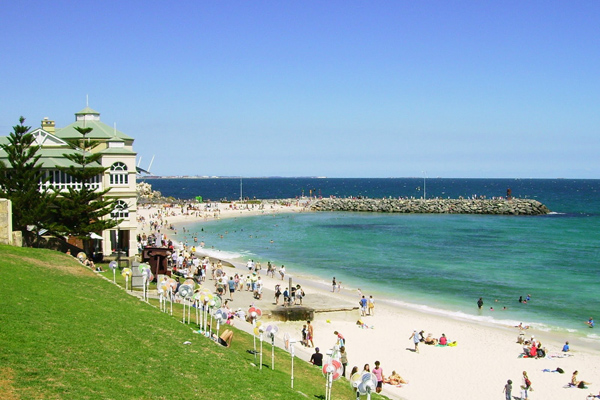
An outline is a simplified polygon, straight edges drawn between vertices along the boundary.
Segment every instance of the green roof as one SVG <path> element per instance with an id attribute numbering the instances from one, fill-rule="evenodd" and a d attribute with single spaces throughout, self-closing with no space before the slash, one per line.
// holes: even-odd
<path id="1" fill-rule="evenodd" d="M 55 131 L 55 135 L 63 140 L 74 139 L 81 139 L 82 135 L 74 128 L 91 128 L 93 129 L 87 137 L 93 140 L 101 140 L 106 141 L 114 137 L 116 132 L 117 138 L 127 141 L 133 141 L 133 138 L 111 127 L 100 121 L 94 121 L 86 120 L 88 121 L 79 120 L 63 128 L 57 128 Z"/>
<path id="2" fill-rule="evenodd" d="M 57 166 L 64 167 L 79 166 L 63 156 L 67 153 L 72 153 L 76 151 L 66 147 L 60 148 L 46 148 L 42 147 L 36 154 L 41 156 L 39 161 L 44 169 L 51 169 Z M 0 149 L 0 159 L 6 162 L 6 153 Z M 100 167 L 101 163 L 95 162 L 88 165 L 94 167 Z"/>
<path id="3" fill-rule="evenodd" d="M 100 113 L 94 110 L 89 107 L 86 107 L 74 115 L 85 115 L 87 114 L 100 115 Z"/>
<path id="4" fill-rule="evenodd" d="M 107 148 L 99 152 L 99 153 L 104 154 L 118 154 L 129 155 L 133 155 L 138 154 L 131 150 L 121 147 L 119 148 Z"/>

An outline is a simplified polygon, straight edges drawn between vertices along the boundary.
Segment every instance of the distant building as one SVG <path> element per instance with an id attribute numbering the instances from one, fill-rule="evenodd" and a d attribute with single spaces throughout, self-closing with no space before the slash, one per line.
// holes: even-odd
<path id="1" fill-rule="evenodd" d="M 30 131 L 36 139 L 36 143 L 41 147 L 39 153 L 43 169 L 50 178 L 46 185 L 51 186 L 60 191 L 66 190 L 77 185 L 70 176 L 58 170 L 56 166 L 69 167 L 73 163 L 63 155 L 74 151 L 67 144 L 67 140 L 83 138 L 75 127 L 85 127 L 94 129 L 85 137 L 101 143 L 91 152 L 103 154 L 98 166 L 108 167 L 103 175 L 99 175 L 90 185 L 97 190 L 111 189 L 106 196 L 117 199 L 117 205 L 113 212 L 104 218 L 123 219 L 117 228 L 95 233 L 103 238 L 99 243 L 104 255 L 109 255 L 119 249 L 129 256 L 137 255 L 136 226 L 136 212 L 137 206 L 136 183 L 136 154 L 133 150 L 133 138 L 107 125 L 100 121 L 100 113 L 88 107 L 75 114 L 75 122 L 63 128 L 56 128 L 54 121 L 44 118 L 41 123 L 41 127 Z M 0 149 L 0 160 L 6 160 L 6 154 Z M 0 143 L 7 143 L 7 137 L 0 137 Z"/>

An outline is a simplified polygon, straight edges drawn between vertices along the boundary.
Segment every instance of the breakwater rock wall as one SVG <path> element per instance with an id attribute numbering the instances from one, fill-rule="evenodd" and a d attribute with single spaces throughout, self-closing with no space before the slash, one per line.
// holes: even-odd
<path id="1" fill-rule="evenodd" d="M 311 204 L 311 209 L 315 211 L 341 211 L 364 212 L 401 213 L 462 214 L 520 215 L 545 215 L 551 211 L 543 204 L 536 200 L 524 199 L 428 199 L 356 199 L 328 198 L 317 200 Z"/>

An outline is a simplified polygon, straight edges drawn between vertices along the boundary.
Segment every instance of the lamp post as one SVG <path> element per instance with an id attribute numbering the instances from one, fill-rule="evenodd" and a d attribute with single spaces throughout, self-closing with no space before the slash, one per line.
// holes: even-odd
<path id="1" fill-rule="evenodd" d="M 423 171 L 424 176 L 423 179 L 423 198 L 425 201 L 426 197 L 426 178 L 427 174 L 426 171 Z"/>

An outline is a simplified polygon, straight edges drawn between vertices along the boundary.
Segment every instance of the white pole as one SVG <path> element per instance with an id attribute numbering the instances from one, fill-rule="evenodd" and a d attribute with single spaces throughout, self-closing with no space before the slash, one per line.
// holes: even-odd
<path id="1" fill-rule="evenodd" d="M 262 370 L 263 356 L 263 334 L 264 333 L 260 332 L 260 363 L 259 370 Z"/>
<path id="2" fill-rule="evenodd" d="M 254 331 L 255 328 L 256 330 L 256 318 L 254 317 L 252 317 L 253 333 L 253 352 L 255 361 L 256 363 L 256 352 L 257 354 L 256 348 L 257 350 L 256 343 L 256 335 Z"/>
<path id="3" fill-rule="evenodd" d="M 294 376 L 294 346 L 292 342 L 290 340 L 291 359 L 291 387 L 293 390 Z"/>
<path id="4" fill-rule="evenodd" d="M 205 335 L 206 336 L 210 337 L 210 335 L 207 330 L 208 326 L 208 301 L 206 301 L 203 308 L 204 317 L 203 322 L 204 329 Z"/>
<path id="5" fill-rule="evenodd" d="M 198 330 L 200 330 L 200 328 L 202 325 L 200 322 L 200 300 L 196 299 L 196 325 L 198 325 Z"/>
<path id="6" fill-rule="evenodd" d="M 271 356 L 272 362 L 272 370 L 274 370 L 274 359 L 275 361 L 274 354 L 274 335 L 272 334 L 271 333 L 272 337 L 271 335 L 272 343 L 272 352 Z"/>
<path id="7" fill-rule="evenodd" d="M 144 301 L 147 301 L 146 285 L 147 277 L 145 271 L 143 271 L 143 295 Z"/>

